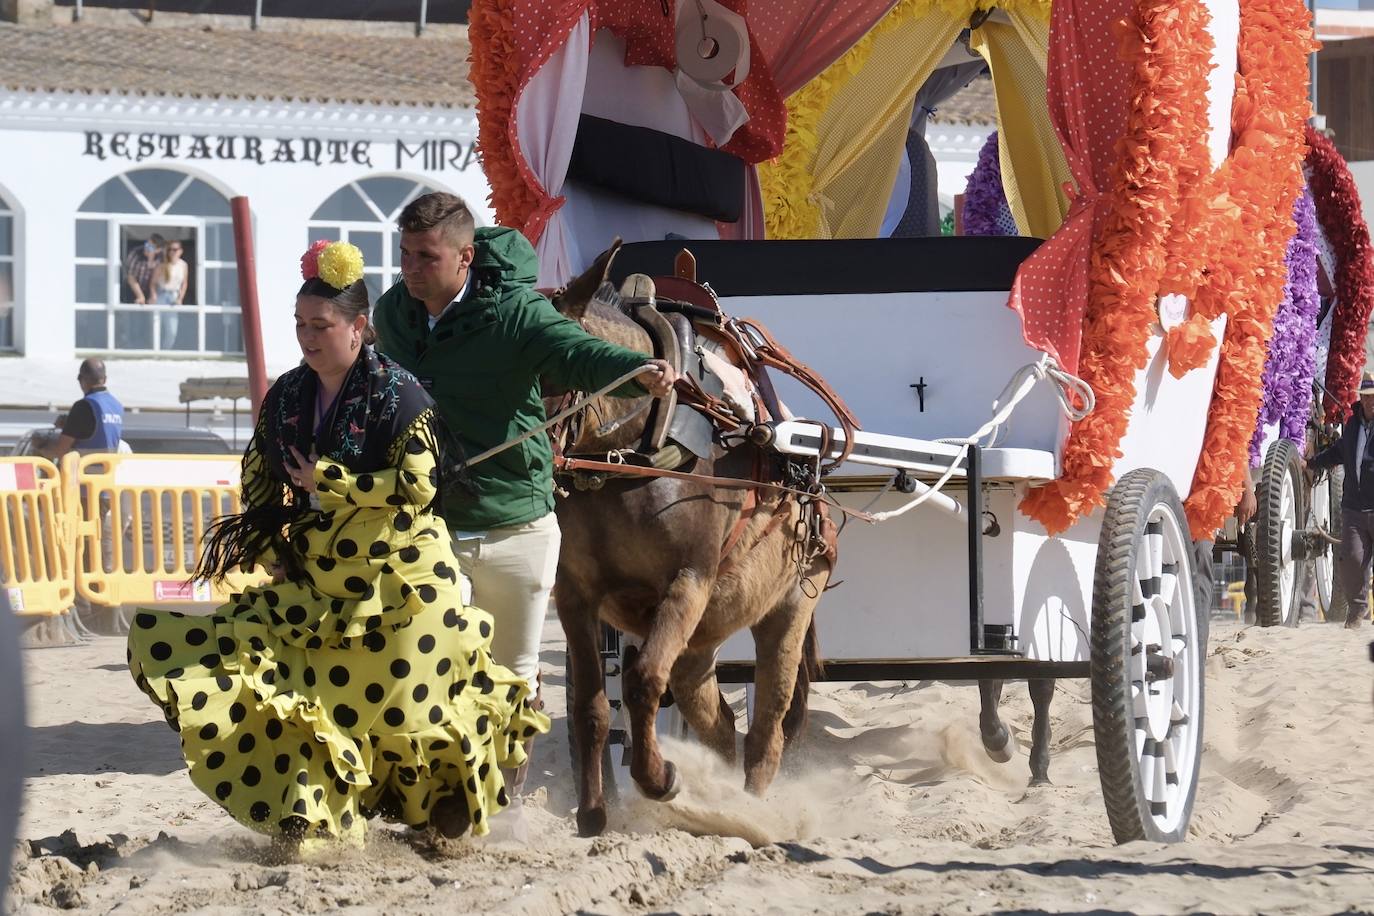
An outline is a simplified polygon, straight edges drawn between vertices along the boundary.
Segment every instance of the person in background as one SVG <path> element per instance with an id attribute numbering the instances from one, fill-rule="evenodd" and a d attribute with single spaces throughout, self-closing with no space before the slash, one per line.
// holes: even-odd
<path id="1" fill-rule="evenodd" d="M 171 240 L 166 244 L 163 257 L 154 271 L 152 286 L 154 304 L 167 307 L 160 315 L 161 330 L 160 349 L 176 349 L 179 320 L 179 316 L 173 307 L 183 304 L 188 285 L 189 273 L 187 262 L 182 258 L 183 246 L 181 240 Z"/>
<path id="2" fill-rule="evenodd" d="M 1359 397 L 1338 441 L 1315 455 L 1309 463 L 1313 468 L 1330 468 L 1342 463 L 1345 474 L 1341 509 L 1340 546 L 1337 551 L 1337 572 L 1348 603 L 1346 628 L 1359 628 L 1368 613 L 1368 595 L 1371 564 L 1374 560 L 1374 376 L 1366 371 L 1359 386 Z"/>
<path id="3" fill-rule="evenodd" d="M 38 449 L 40 455 L 56 462 L 72 450 L 84 453 L 118 453 L 123 429 L 124 407 L 107 388 L 106 366 L 99 358 L 88 358 L 80 364 L 77 380 L 84 395 L 69 408 L 56 441 Z"/>
<path id="4" fill-rule="evenodd" d="M 153 299 L 153 281 L 155 273 L 161 261 L 165 240 L 160 234 L 154 233 L 141 245 L 133 249 L 126 257 L 123 264 L 124 278 L 130 300 L 138 304 L 146 304 Z"/>

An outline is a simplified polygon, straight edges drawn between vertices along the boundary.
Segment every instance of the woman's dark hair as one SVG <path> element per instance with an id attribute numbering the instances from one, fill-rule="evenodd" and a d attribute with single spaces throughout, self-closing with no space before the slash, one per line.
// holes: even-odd
<path id="1" fill-rule="evenodd" d="M 370 299 L 366 284 L 361 280 L 356 281 L 343 290 L 337 289 L 318 277 L 305 280 L 298 292 L 297 296 L 306 295 L 315 296 L 328 300 L 345 320 L 351 323 L 359 314 L 369 319 L 362 333 L 362 343 L 370 345 L 376 344 L 377 335 L 370 321 Z"/>

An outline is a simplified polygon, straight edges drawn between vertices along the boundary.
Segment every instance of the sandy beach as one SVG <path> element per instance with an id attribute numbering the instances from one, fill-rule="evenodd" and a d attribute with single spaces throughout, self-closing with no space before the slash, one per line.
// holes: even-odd
<path id="1" fill-rule="evenodd" d="M 78 913 L 710 913 L 1374 913 L 1374 716 L 1367 646 L 1371 633 L 1308 622 L 1299 630 L 1263 630 L 1215 620 L 1208 658 L 1204 770 L 1188 843 L 1113 845 L 1098 786 L 1086 682 L 1060 682 L 1054 704 L 1052 786 L 1028 790 L 1026 758 L 1032 709 L 1023 685 L 1008 685 L 1002 708 L 1023 747 L 1009 764 L 996 764 L 984 754 L 977 736 L 977 691 L 970 686 L 927 682 L 818 685 L 805 747 L 763 800 L 744 794 L 741 779 L 693 745 L 672 745 L 688 789 L 669 805 L 642 801 L 626 783 L 607 835 L 590 841 L 576 837 L 564 710 L 562 636 L 552 620 L 545 630 L 543 664 L 554 733 L 540 743 L 525 812 L 531 841 L 437 841 L 374 822 L 366 850 L 317 854 L 299 864 L 265 862 L 262 839 L 240 827 L 190 785 L 175 737 L 128 678 L 121 638 L 25 652 L 31 724 L 27 793 L 9 905 L 19 915 L 65 909 Z M 744 693 L 728 694 L 741 709 Z"/>

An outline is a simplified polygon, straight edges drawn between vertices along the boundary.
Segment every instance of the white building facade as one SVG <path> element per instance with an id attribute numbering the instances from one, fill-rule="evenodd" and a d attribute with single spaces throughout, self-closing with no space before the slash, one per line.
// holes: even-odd
<path id="1" fill-rule="evenodd" d="M 394 218 L 407 202 L 428 190 L 450 191 L 467 199 L 480 225 L 491 222 L 487 188 L 474 149 L 477 122 L 471 108 L 415 107 L 0 90 L 0 350 L 44 366 L 90 356 L 155 361 L 224 360 L 228 363 L 204 375 L 243 375 L 242 306 L 229 200 L 243 195 L 249 202 L 266 363 L 272 375 L 296 364 L 299 357 L 290 314 L 301 278 L 298 259 L 313 239 L 344 238 L 362 249 L 374 298 L 397 278 L 399 256 Z M 138 303 L 125 279 L 124 259 L 153 235 L 181 243 L 188 274 L 182 304 Z M 13 392 L 0 392 L 0 403 L 26 403 Z M 9 362 L 4 378 L 23 377 L 23 369 Z M 163 402 L 176 404 L 174 388 Z M 186 376 L 184 365 L 169 374 Z"/>

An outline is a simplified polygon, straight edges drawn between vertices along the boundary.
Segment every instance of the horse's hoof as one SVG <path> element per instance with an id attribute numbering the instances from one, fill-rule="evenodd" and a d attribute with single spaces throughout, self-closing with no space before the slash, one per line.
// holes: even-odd
<path id="1" fill-rule="evenodd" d="M 665 787 L 661 793 L 655 793 L 648 790 L 640 783 L 636 781 L 635 785 L 642 795 L 651 800 L 663 802 L 671 801 L 679 795 L 683 787 L 684 781 L 679 777 L 677 767 L 670 761 L 664 761 Z"/>
<path id="2" fill-rule="evenodd" d="M 586 810 L 579 808 L 576 816 L 579 836 L 585 838 L 599 836 L 604 832 L 607 821 L 607 815 L 604 807 L 599 807 Z"/>
<path id="3" fill-rule="evenodd" d="M 982 740 L 985 750 L 990 758 L 997 763 L 1007 763 L 1014 757 L 1014 748 L 1010 736 L 1009 730 L 1004 727 L 995 735 L 982 734 Z"/>
<path id="4" fill-rule="evenodd" d="M 1027 785 L 1031 788 L 1044 787 L 1054 785 L 1047 776 L 1043 777 L 1039 776 L 1033 776 Z"/>

